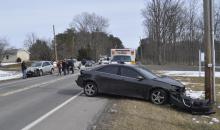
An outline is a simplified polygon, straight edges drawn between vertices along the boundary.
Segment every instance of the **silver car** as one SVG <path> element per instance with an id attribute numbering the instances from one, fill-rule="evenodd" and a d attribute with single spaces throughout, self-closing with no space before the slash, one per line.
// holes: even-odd
<path id="1" fill-rule="evenodd" d="M 45 74 L 53 74 L 54 70 L 54 66 L 52 65 L 50 61 L 38 61 L 33 63 L 32 63 L 31 67 L 28 67 L 27 70 L 27 75 L 28 77 L 33 76 L 41 76 Z"/>

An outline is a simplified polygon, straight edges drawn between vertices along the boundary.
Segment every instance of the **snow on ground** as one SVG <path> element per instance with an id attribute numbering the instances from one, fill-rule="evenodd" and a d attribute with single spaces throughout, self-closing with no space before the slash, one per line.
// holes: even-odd
<path id="1" fill-rule="evenodd" d="M 22 73 L 17 71 L 4 71 L 0 70 L 0 81 L 12 79 L 21 78 L 22 77 Z"/>
<path id="2" fill-rule="evenodd" d="M 4 66 L 17 64 L 19 63 L 0 63 L 1 66 Z"/>
<path id="3" fill-rule="evenodd" d="M 192 77 L 199 77 L 199 71 L 160 71 L 158 72 L 164 75 L 173 76 L 177 76 Z M 215 76 L 218 77 L 220 77 L 220 72 L 215 72 Z M 204 77 L 204 72 L 205 71 L 201 72 L 201 76 Z"/>
<path id="4" fill-rule="evenodd" d="M 199 116 L 201 117 L 196 116 L 198 117 L 193 117 L 192 120 L 194 123 L 200 123 L 207 124 L 211 125 L 220 123 L 219 119 L 214 117 L 206 116 Z"/>
<path id="5" fill-rule="evenodd" d="M 204 99 L 205 95 L 205 92 L 203 91 L 193 91 L 190 89 L 191 90 L 186 90 L 186 96 L 188 96 L 194 99 Z"/>

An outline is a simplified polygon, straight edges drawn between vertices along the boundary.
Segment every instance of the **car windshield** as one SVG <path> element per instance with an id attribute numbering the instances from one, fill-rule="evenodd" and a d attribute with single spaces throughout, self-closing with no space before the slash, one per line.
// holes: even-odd
<path id="1" fill-rule="evenodd" d="M 36 62 L 32 64 L 32 67 L 37 67 L 41 66 L 42 62 Z"/>
<path id="2" fill-rule="evenodd" d="M 130 56 L 122 55 L 116 55 L 118 56 L 114 56 L 112 60 L 114 63 L 114 61 L 119 62 L 131 62 L 131 57 Z"/>
<path id="3" fill-rule="evenodd" d="M 145 76 L 150 79 L 154 79 L 159 77 L 159 76 L 155 74 L 148 69 L 144 66 L 138 66 L 137 69 Z"/>

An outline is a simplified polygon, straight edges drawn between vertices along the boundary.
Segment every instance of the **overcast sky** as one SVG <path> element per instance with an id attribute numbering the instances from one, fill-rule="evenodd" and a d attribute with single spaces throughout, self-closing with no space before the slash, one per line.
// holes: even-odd
<path id="1" fill-rule="evenodd" d="M 37 34 L 41 38 L 52 39 L 52 25 L 54 24 L 56 28 L 56 33 L 60 33 L 64 31 L 68 27 L 74 16 L 82 13 L 83 12 L 95 13 L 105 17 L 109 20 L 109 25 L 108 32 L 121 39 L 124 45 L 129 48 L 137 48 L 140 37 L 144 36 L 144 32 L 142 24 L 143 19 L 141 15 L 141 10 L 144 6 L 144 0 L 1 0 L 0 9 L 0 37 L 6 37 L 12 47 L 13 46 L 19 48 L 23 47 L 24 41 L 26 35 L 33 32 Z"/>

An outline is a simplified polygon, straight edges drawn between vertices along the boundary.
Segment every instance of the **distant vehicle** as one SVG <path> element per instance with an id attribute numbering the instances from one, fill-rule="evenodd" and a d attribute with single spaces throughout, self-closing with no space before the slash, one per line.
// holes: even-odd
<path id="1" fill-rule="evenodd" d="M 106 58 L 100 58 L 98 62 L 98 64 L 110 64 L 110 58 L 108 57 L 104 57 Z"/>
<path id="2" fill-rule="evenodd" d="M 135 64 L 135 55 L 136 57 L 135 50 L 133 49 L 111 49 L 111 60 L 112 58 L 111 63 L 113 64 L 118 63 L 122 63 L 122 62 L 126 64 Z"/>
<path id="3" fill-rule="evenodd" d="M 48 73 L 53 74 L 54 70 L 54 67 L 52 63 L 50 62 L 52 61 L 40 61 L 32 63 L 31 67 L 28 67 L 27 70 L 27 75 L 28 77 L 33 76 L 41 76 Z"/>
<path id="4" fill-rule="evenodd" d="M 69 65 L 74 64 L 74 68 L 71 68 L 71 66 L 70 67 L 69 69 L 71 70 L 74 69 L 80 69 L 81 67 L 81 62 L 76 60 L 77 59 L 67 59 L 67 63 L 69 64 L 71 64 Z"/>
<path id="5" fill-rule="evenodd" d="M 155 104 L 165 104 L 169 99 L 169 94 L 181 94 L 185 92 L 185 86 L 178 81 L 168 77 L 160 77 L 150 71 L 142 66 L 135 65 L 117 64 L 110 64 L 108 65 L 104 65 L 96 67 L 93 69 L 81 71 L 81 73 L 76 81 L 77 84 L 84 89 L 84 93 L 88 96 L 95 96 L 99 93 L 106 93 L 118 95 L 128 96 L 140 98 L 149 99 Z"/>
<path id="6" fill-rule="evenodd" d="M 87 60 L 86 59 L 82 59 L 81 64 L 84 65 L 85 65 Z"/>
<path id="7" fill-rule="evenodd" d="M 85 67 L 92 67 L 95 63 L 95 62 L 91 60 L 87 60 L 85 64 Z"/>

